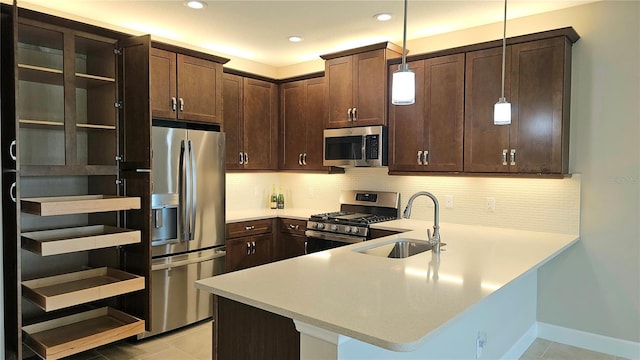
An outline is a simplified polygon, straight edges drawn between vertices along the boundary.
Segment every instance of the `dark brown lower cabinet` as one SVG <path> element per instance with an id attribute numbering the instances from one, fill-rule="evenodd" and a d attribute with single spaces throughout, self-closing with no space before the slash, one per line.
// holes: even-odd
<path id="1" fill-rule="evenodd" d="M 250 360 L 261 359 L 296 360 L 300 358 L 300 337 L 292 319 L 288 318 L 225 298 L 214 295 L 213 352 L 213 360 Z"/>
<path id="2" fill-rule="evenodd" d="M 401 233 L 401 231 L 396 231 L 380 229 L 372 229 L 374 228 L 370 229 L 370 237 L 371 239 L 375 239 L 387 236 L 389 236 Z"/>
<path id="3" fill-rule="evenodd" d="M 279 234 L 274 244 L 277 248 L 274 252 L 276 255 L 275 261 L 286 259 L 306 254 L 306 245 L 307 239 L 305 234 L 306 228 L 306 221 L 304 220 L 285 218 L 280 218 L 278 222 Z"/>

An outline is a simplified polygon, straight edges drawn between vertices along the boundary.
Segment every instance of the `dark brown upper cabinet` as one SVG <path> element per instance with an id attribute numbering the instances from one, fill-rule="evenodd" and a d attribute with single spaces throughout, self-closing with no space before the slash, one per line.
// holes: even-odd
<path id="1" fill-rule="evenodd" d="M 416 75 L 416 102 L 412 105 L 395 106 L 389 103 L 389 147 L 390 157 L 389 172 L 460 172 L 463 168 L 463 127 L 465 54 L 450 55 L 409 62 L 409 67 Z M 389 71 L 389 83 L 391 83 L 391 77 L 397 66 L 391 65 Z"/>
<path id="2" fill-rule="evenodd" d="M 324 77 L 288 82 L 280 85 L 280 138 L 281 144 L 279 170 L 327 170 L 323 165 L 323 132 L 327 107 Z"/>
<path id="3" fill-rule="evenodd" d="M 341 52 L 321 56 L 325 61 L 325 72 L 327 88 L 328 112 L 325 128 L 333 128 L 378 125 L 386 125 L 387 97 L 387 60 L 401 56 L 403 50 L 396 45 L 388 42 L 381 43 Z"/>
<path id="4" fill-rule="evenodd" d="M 571 47 L 578 37 L 571 28 L 572 34 L 533 41 L 517 43 L 507 47 L 506 66 L 505 95 L 512 105 L 512 124 L 499 126 L 493 125 L 493 106 L 501 95 L 501 78 L 502 48 L 492 48 L 467 53 L 466 66 L 464 158 L 464 172 L 497 173 L 566 174 L 568 170 L 570 85 Z"/>
<path id="5" fill-rule="evenodd" d="M 154 118 L 202 122 L 218 124 L 222 124 L 222 63 L 153 47 L 151 51 L 150 61 L 151 77 L 151 100 L 152 114 Z"/>
<path id="6" fill-rule="evenodd" d="M 19 169 L 23 175 L 111 175 L 117 173 L 116 158 L 117 121 L 116 110 L 116 54 L 117 40 L 22 18 L 17 27 L 17 108 L 18 128 L 17 151 L 20 155 Z"/>
<path id="7" fill-rule="evenodd" d="M 235 74 L 225 73 L 223 77 L 224 119 L 224 131 L 226 135 L 226 170 L 277 170 L 278 132 L 277 128 L 278 108 L 278 97 L 277 86 L 271 82 L 247 77 Z"/>

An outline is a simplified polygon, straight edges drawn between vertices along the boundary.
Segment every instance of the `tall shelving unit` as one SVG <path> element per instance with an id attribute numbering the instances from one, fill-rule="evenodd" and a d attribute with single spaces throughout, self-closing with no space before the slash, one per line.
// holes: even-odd
<path id="1" fill-rule="evenodd" d="M 6 357 L 20 359 L 34 353 L 44 359 L 57 359 L 145 332 L 144 313 L 129 314 L 124 310 L 139 295 L 140 302 L 147 302 L 148 274 L 143 271 L 129 271 L 126 264 L 126 253 L 145 254 L 144 247 L 149 245 L 146 230 L 127 227 L 126 213 L 139 211 L 144 207 L 140 196 L 126 196 L 126 184 L 121 178 L 118 163 L 119 150 L 118 87 L 118 39 L 91 32 L 88 26 L 70 26 L 78 23 L 34 20 L 18 11 L 12 20 L 14 32 L 16 141 L 11 150 L 15 155 L 17 179 L 12 191 L 15 195 L 17 219 L 17 258 L 15 262 L 17 286 L 17 344 L 8 344 L 7 349 L 17 348 Z"/>

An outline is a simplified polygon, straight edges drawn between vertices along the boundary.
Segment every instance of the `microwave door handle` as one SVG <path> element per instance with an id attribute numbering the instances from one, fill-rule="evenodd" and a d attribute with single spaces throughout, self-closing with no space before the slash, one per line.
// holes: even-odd
<path id="1" fill-rule="evenodd" d="M 361 162 L 362 160 L 363 164 L 366 164 L 367 160 L 367 152 L 366 154 L 367 146 L 367 135 L 363 135 L 362 138 L 362 155 Z"/>

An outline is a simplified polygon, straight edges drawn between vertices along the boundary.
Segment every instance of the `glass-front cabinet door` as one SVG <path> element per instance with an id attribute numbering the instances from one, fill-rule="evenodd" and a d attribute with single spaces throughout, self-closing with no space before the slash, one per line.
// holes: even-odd
<path id="1" fill-rule="evenodd" d="M 19 126 L 18 151 L 20 155 L 20 165 L 23 175 L 37 175 L 41 173 L 54 171 L 61 174 L 104 175 L 116 173 L 117 101 L 115 40 L 100 37 L 33 21 L 21 19 L 18 28 L 17 58 L 18 84 L 17 109 Z"/>

